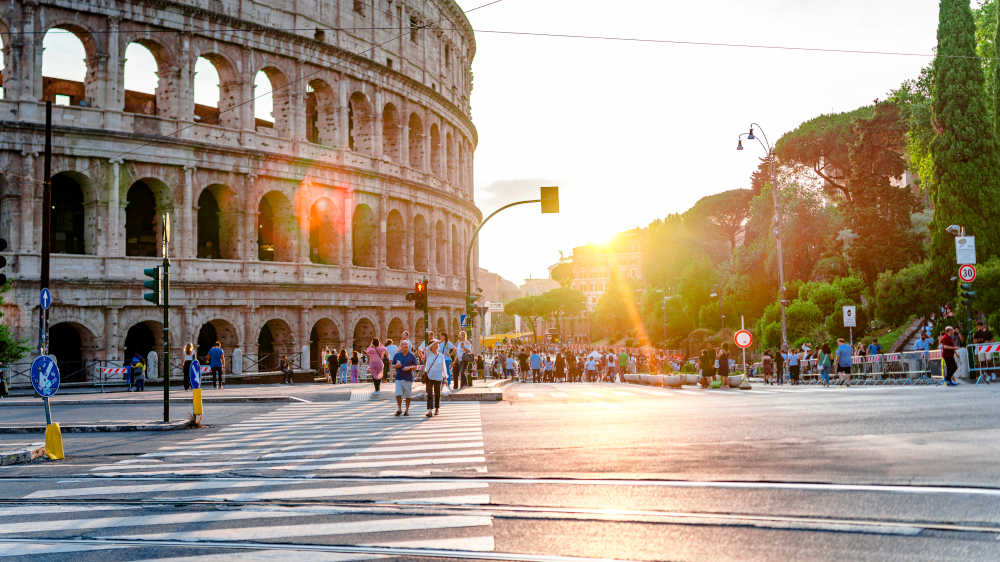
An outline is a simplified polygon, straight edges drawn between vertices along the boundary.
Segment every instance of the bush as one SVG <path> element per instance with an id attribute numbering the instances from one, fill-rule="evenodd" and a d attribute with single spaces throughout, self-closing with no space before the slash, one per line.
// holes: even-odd
<path id="1" fill-rule="evenodd" d="M 885 325 L 899 325 L 912 315 L 926 315 L 934 311 L 943 301 L 934 289 L 934 283 L 929 282 L 932 265 L 927 261 L 912 264 L 896 272 L 884 272 L 878 278 L 875 285 L 875 309 L 877 318 Z"/>
<path id="2" fill-rule="evenodd" d="M 690 363 L 685 363 L 682 367 L 680 372 L 684 374 L 693 374 L 697 373 L 697 371 L 694 364 Z"/>

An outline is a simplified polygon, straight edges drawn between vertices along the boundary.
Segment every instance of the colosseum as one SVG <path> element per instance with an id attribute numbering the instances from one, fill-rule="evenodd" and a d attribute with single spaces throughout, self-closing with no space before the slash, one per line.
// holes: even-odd
<path id="1" fill-rule="evenodd" d="M 142 298 L 143 269 L 160 263 L 160 215 L 171 215 L 170 345 L 175 365 L 185 341 L 205 351 L 218 338 L 227 352 L 240 348 L 246 372 L 273 370 L 277 355 L 286 353 L 315 368 L 323 347 L 360 349 L 375 335 L 398 339 L 404 329 L 422 334 L 424 319 L 404 297 L 417 279 L 429 278 L 432 328 L 456 330 L 464 299 L 465 249 L 481 216 L 473 201 L 472 156 L 478 138 L 469 113 L 475 38 L 465 15 L 452 0 L 13 0 L 0 4 L 2 90 L 0 102 L 0 236 L 9 240 L 7 274 L 14 281 L 2 313 L 19 338 L 37 341 L 45 103 L 53 101 L 51 313 L 50 340 L 65 380 L 86 380 L 95 364 L 162 348 L 162 311 Z M 129 73 L 152 75 L 148 88 L 130 86 Z"/>

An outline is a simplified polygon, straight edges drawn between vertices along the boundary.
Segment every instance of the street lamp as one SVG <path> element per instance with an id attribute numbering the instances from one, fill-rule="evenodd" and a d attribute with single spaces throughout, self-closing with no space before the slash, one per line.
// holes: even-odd
<path id="1" fill-rule="evenodd" d="M 781 329 L 782 349 L 787 348 L 787 334 L 786 311 L 787 301 L 785 297 L 785 285 L 783 267 L 783 256 L 780 226 L 781 222 L 777 192 L 776 167 L 776 155 L 763 130 L 758 123 L 752 123 L 748 133 L 744 133 L 739 136 L 737 150 L 743 150 L 742 140 L 745 136 L 746 140 L 757 140 L 765 150 L 770 161 L 770 172 L 772 189 L 773 219 L 779 275 L 779 283 L 781 314 Z M 754 126 L 758 129 L 760 136 L 755 135 Z"/>

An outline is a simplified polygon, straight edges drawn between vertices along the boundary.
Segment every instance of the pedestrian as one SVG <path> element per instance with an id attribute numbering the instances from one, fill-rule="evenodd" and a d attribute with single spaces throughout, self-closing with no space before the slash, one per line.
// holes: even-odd
<path id="1" fill-rule="evenodd" d="M 518 379 L 519 383 L 519 378 L 517 375 L 517 362 L 513 356 L 508 356 L 506 359 L 505 369 L 506 371 L 506 377 L 510 379 Z"/>
<path id="2" fill-rule="evenodd" d="M 829 346 L 827 343 L 823 343 L 820 349 L 818 357 L 818 367 L 824 386 L 829 388 L 829 375 L 832 364 L 831 357 L 831 351 Z"/>
<path id="3" fill-rule="evenodd" d="M 337 360 L 337 378 L 338 382 L 343 384 L 347 382 L 349 364 L 349 360 L 346 348 L 340 350 Z"/>
<path id="4" fill-rule="evenodd" d="M 216 341 L 207 354 L 206 361 L 209 365 L 213 374 L 214 387 L 220 390 L 224 388 L 223 370 L 225 365 L 225 355 L 222 349 L 220 341 Z"/>
<path id="5" fill-rule="evenodd" d="M 948 325 L 939 338 L 939 346 L 946 369 L 944 379 L 946 386 L 958 386 L 954 379 L 954 375 L 957 370 L 957 363 L 955 357 L 955 351 L 960 348 L 956 343 L 953 336 L 954 328 Z"/>
<path id="6" fill-rule="evenodd" d="M 144 391 L 144 386 L 146 366 L 140 355 L 137 353 L 133 359 L 132 370 L 132 375 L 136 393 Z"/>
<path id="7" fill-rule="evenodd" d="M 396 370 L 395 377 L 395 397 L 397 404 L 396 416 L 408 416 L 411 402 L 414 373 L 418 368 L 418 359 L 410 350 L 410 343 L 408 339 L 402 339 L 398 351 L 391 360 Z M 405 410 L 403 410 L 403 402 L 405 399 Z"/>
<path id="8" fill-rule="evenodd" d="M 324 346 L 324 347 L 321 353 L 319 366 L 321 371 L 325 376 L 326 382 L 330 383 L 332 379 L 333 372 L 329 370 L 328 366 L 328 358 L 331 354 L 330 350 L 328 346 Z"/>
<path id="9" fill-rule="evenodd" d="M 185 346 L 183 352 L 183 359 L 182 378 L 185 391 L 190 390 L 191 386 L 189 371 L 191 365 L 195 358 L 195 350 L 193 344 L 189 342 Z"/>
<path id="10" fill-rule="evenodd" d="M 725 388 L 729 388 L 729 379 L 730 367 L 728 343 L 723 343 L 720 348 L 717 355 L 718 367 L 717 373 L 721 380 L 721 386 Z"/>
<path id="11" fill-rule="evenodd" d="M 761 361 L 761 367 L 765 384 L 769 385 L 773 384 L 774 360 L 769 349 L 765 351 Z"/>
<path id="12" fill-rule="evenodd" d="M 597 380 L 598 374 L 598 369 L 597 360 L 592 356 L 588 356 L 585 365 L 585 382 L 592 382 Z"/>
<path id="13" fill-rule="evenodd" d="M 801 356 L 799 350 L 794 348 L 787 354 L 789 373 L 789 377 L 792 385 L 798 385 L 799 381 Z"/>
<path id="14" fill-rule="evenodd" d="M 555 377 L 558 379 L 563 380 L 565 376 L 566 370 L 566 359 L 564 353 L 561 352 L 557 354 L 554 367 L 555 371 Z"/>
<path id="15" fill-rule="evenodd" d="M 476 356 L 476 370 L 478 378 L 485 380 L 486 376 L 485 360 L 482 353 Z"/>
<path id="16" fill-rule="evenodd" d="M 867 349 L 867 355 L 871 356 L 874 355 L 878 355 L 882 353 L 882 348 L 878 341 L 878 339 L 873 337 Z"/>
<path id="17" fill-rule="evenodd" d="M 784 369 L 786 362 L 787 349 L 783 348 L 776 353 L 774 358 L 775 360 L 775 374 L 776 384 L 783 385 L 784 379 Z"/>
<path id="18" fill-rule="evenodd" d="M 359 367 L 361 362 L 358 351 L 352 351 L 350 362 L 350 375 L 352 383 L 358 383 Z"/>
<path id="19" fill-rule="evenodd" d="M 294 384 L 293 377 L 293 372 L 292 365 L 287 356 L 283 354 L 279 362 L 279 371 L 281 371 L 283 375 L 283 384 Z"/>
<path id="20" fill-rule="evenodd" d="M 328 373 L 327 378 L 327 383 L 336 383 L 336 378 L 338 375 L 339 367 L 338 354 L 334 349 L 326 357 L 326 368 Z"/>
<path id="21" fill-rule="evenodd" d="M 380 342 L 378 338 L 373 338 L 366 352 L 368 358 L 369 374 L 372 378 L 375 392 L 379 392 L 383 373 L 384 366 L 383 357 L 387 352 L 385 347 L 381 346 Z"/>
<path id="22" fill-rule="evenodd" d="M 472 344 L 468 339 L 466 330 L 461 330 L 458 335 L 458 339 L 455 351 L 456 364 L 455 365 L 455 388 L 458 389 L 467 386 L 471 386 L 471 382 L 469 379 L 469 372 L 473 369 L 475 357 Z"/>
<path id="23" fill-rule="evenodd" d="M 424 370 L 427 405 L 426 417 L 431 417 L 434 415 L 439 415 L 442 381 L 446 379 L 446 372 L 444 352 L 440 348 L 440 342 L 435 339 L 430 341 L 430 345 L 425 350 Z"/>
<path id="24" fill-rule="evenodd" d="M 537 349 L 533 349 L 529 359 L 529 365 L 533 384 L 539 382 L 540 372 L 543 367 L 542 363 L 542 359 Z"/>
<path id="25" fill-rule="evenodd" d="M 837 338 L 838 347 L 836 352 L 837 362 L 837 372 L 839 376 L 838 384 L 844 384 L 845 388 L 850 386 L 851 370 L 853 359 L 850 345 L 846 343 L 843 338 Z"/>
<path id="26" fill-rule="evenodd" d="M 384 378 L 386 378 L 393 372 L 390 368 L 393 364 L 393 360 L 399 348 L 392 338 L 385 340 L 386 355 L 384 356 L 385 360 L 385 366 L 383 372 Z"/>

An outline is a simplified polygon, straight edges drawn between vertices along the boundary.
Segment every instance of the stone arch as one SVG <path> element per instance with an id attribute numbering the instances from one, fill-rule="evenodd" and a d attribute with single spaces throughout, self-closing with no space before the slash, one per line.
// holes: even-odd
<path id="1" fill-rule="evenodd" d="M 79 323 L 66 321 L 53 324 L 49 328 L 49 353 L 56 357 L 62 382 L 76 382 L 85 381 L 87 376 L 86 361 L 93 358 L 92 356 L 97 347 L 95 335 L 89 328 Z"/>
<path id="2" fill-rule="evenodd" d="M 122 68 L 124 107 L 125 112 L 149 115 L 160 114 L 165 106 L 162 94 L 166 80 L 159 78 L 169 74 L 164 63 L 164 49 L 156 43 L 146 40 L 135 40 L 126 46 L 122 59 Z"/>
<path id="3" fill-rule="evenodd" d="M 430 158 L 431 172 L 437 175 L 442 175 L 441 135 L 437 124 L 433 123 L 430 127 Z"/>
<path id="4" fill-rule="evenodd" d="M 69 24 L 57 24 L 47 30 L 42 42 L 42 101 L 52 101 L 54 105 L 95 106 L 95 97 L 97 93 L 97 70 L 89 61 L 95 60 L 98 50 L 93 36 L 80 26 Z M 79 56 L 81 66 L 72 66 L 61 62 Z"/>
<path id="5" fill-rule="evenodd" d="M 290 201 L 284 194 L 278 191 L 270 191 L 261 198 L 258 207 L 258 260 L 266 261 L 290 262 L 295 260 L 297 225 Z"/>
<path id="6" fill-rule="evenodd" d="M 353 334 L 353 351 L 363 352 L 370 344 L 373 338 L 377 337 L 377 332 L 374 322 L 368 318 L 362 317 L 355 323 Z"/>
<path id="7" fill-rule="evenodd" d="M 324 348 L 329 348 L 333 354 L 342 347 L 342 342 L 338 327 L 335 322 L 328 318 L 320 318 L 313 326 L 310 333 L 310 367 L 317 372 L 322 372 L 322 352 Z"/>
<path id="8" fill-rule="evenodd" d="M 417 113 L 412 113 L 409 118 L 408 125 L 409 161 L 410 167 L 417 169 L 423 169 L 424 153 L 424 140 L 423 125 L 420 117 Z"/>
<path id="9" fill-rule="evenodd" d="M 414 224 L 413 263 L 416 271 L 424 272 L 428 272 L 428 254 L 427 250 L 428 244 L 428 230 L 427 223 L 423 215 L 418 214 L 414 218 Z"/>
<path id="10" fill-rule="evenodd" d="M 10 36 L 9 29 L 3 20 L 0 20 L 0 78 L 9 66 L 8 62 L 11 58 L 10 45 Z M 6 99 L 4 85 L 0 81 L 0 99 Z"/>
<path id="11" fill-rule="evenodd" d="M 457 148 L 452 134 L 449 130 L 446 137 L 446 177 L 449 182 L 456 183 L 457 173 Z"/>
<path id="12" fill-rule="evenodd" d="M 220 342 L 223 350 L 226 354 L 231 356 L 232 351 L 239 346 L 239 333 L 234 325 L 228 321 L 223 319 L 213 319 L 203 324 L 199 329 L 197 340 L 194 341 L 196 354 L 198 358 L 204 359 L 210 349 L 216 341 Z M 231 362 L 227 360 L 226 369 L 227 372 L 231 372 Z"/>
<path id="13" fill-rule="evenodd" d="M 295 353 L 295 344 L 292 330 L 283 319 L 270 319 L 260 329 L 258 337 L 258 371 L 275 371 L 282 355 L 291 355 Z"/>
<path id="14" fill-rule="evenodd" d="M 401 163 L 401 141 L 400 137 L 401 127 L 399 120 L 399 114 L 395 106 L 391 103 L 387 103 L 384 108 L 382 118 L 383 155 L 388 158 L 397 163 Z"/>
<path id="15" fill-rule="evenodd" d="M 387 217 L 386 228 L 386 261 L 387 267 L 395 269 L 403 269 L 405 264 L 405 260 L 404 256 L 406 235 L 404 221 L 402 215 L 399 211 L 394 209 L 390 211 Z"/>
<path id="16" fill-rule="evenodd" d="M 306 141 L 327 146 L 335 146 L 337 141 L 337 108 L 336 95 L 332 87 L 324 79 L 316 78 L 309 81 L 306 88 Z"/>
<path id="17" fill-rule="evenodd" d="M 170 190 L 163 182 L 154 178 L 145 178 L 134 181 L 127 190 L 125 198 L 126 202 L 125 213 L 126 256 L 159 257 L 162 250 L 160 242 L 161 224 L 161 215 L 170 209 Z"/>
<path id="18" fill-rule="evenodd" d="M 236 259 L 238 255 L 239 224 L 235 191 L 223 184 L 212 184 L 205 188 L 200 195 L 197 204 L 197 258 L 206 259 Z"/>
<path id="19" fill-rule="evenodd" d="M 414 331 L 413 335 L 413 339 L 411 343 L 416 348 L 424 341 L 425 337 L 425 322 L 423 317 L 419 317 L 416 322 Z"/>
<path id="20" fill-rule="evenodd" d="M 440 338 L 440 334 L 444 333 L 446 334 L 448 333 L 447 328 L 447 323 L 444 316 L 439 316 L 436 323 L 436 337 Z M 451 334 L 448 335 L 451 336 Z"/>
<path id="21" fill-rule="evenodd" d="M 149 352 L 154 350 L 158 352 L 162 349 L 162 323 L 150 320 L 137 322 L 128 328 L 123 344 L 124 348 L 123 357 L 126 363 L 130 362 L 135 353 L 139 353 L 145 363 Z M 156 376 L 155 372 L 151 376 Z"/>
<path id="22" fill-rule="evenodd" d="M 362 92 L 354 92 L 350 97 L 348 107 L 348 142 L 350 150 L 370 155 L 373 151 L 373 136 L 374 116 L 368 99 Z"/>
<path id="23" fill-rule="evenodd" d="M 336 217 L 338 208 L 330 199 L 323 197 L 314 202 L 310 210 L 309 223 L 309 237 L 310 259 L 313 263 L 332 265 L 339 263 L 339 249 L 341 242 Z"/>
<path id="24" fill-rule="evenodd" d="M 210 125 L 217 125 L 231 129 L 240 129 L 240 113 L 237 108 L 241 103 L 240 82 L 234 65 L 228 58 L 220 54 L 208 52 L 200 55 L 196 60 L 194 68 L 193 90 L 194 100 L 194 122 Z"/>
<path id="25" fill-rule="evenodd" d="M 452 268 L 452 273 L 455 275 L 465 275 L 465 256 L 464 252 L 465 248 L 459 235 L 459 230 L 457 225 L 453 224 L 451 228 Z"/>
<path id="26" fill-rule="evenodd" d="M 442 274 L 447 274 L 448 249 L 446 237 L 447 233 L 443 219 L 436 222 L 434 241 L 434 245 L 436 252 L 436 261 L 437 273 Z"/>
<path id="27" fill-rule="evenodd" d="M 359 204 L 355 209 L 352 222 L 353 265 L 363 267 L 375 267 L 378 229 L 374 214 L 369 206 L 365 204 Z"/>
<path id="28" fill-rule="evenodd" d="M 51 215 L 51 249 L 52 253 L 80 254 L 93 253 L 96 245 L 96 236 L 93 225 L 96 220 L 95 201 L 90 197 L 89 178 L 77 172 L 60 172 L 51 177 L 52 208 Z"/>
<path id="29" fill-rule="evenodd" d="M 254 104 L 255 130 L 259 132 L 268 132 L 280 136 L 288 136 L 289 130 L 290 98 L 287 78 L 284 73 L 274 66 L 267 66 L 256 72 L 254 80 Z"/>
<path id="30" fill-rule="evenodd" d="M 395 317 L 389 322 L 387 329 L 387 339 L 391 339 L 394 343 L 398 345 L 402 338 L 402 333 L 405 329 L 405 325 L 402 319 Z"/>

